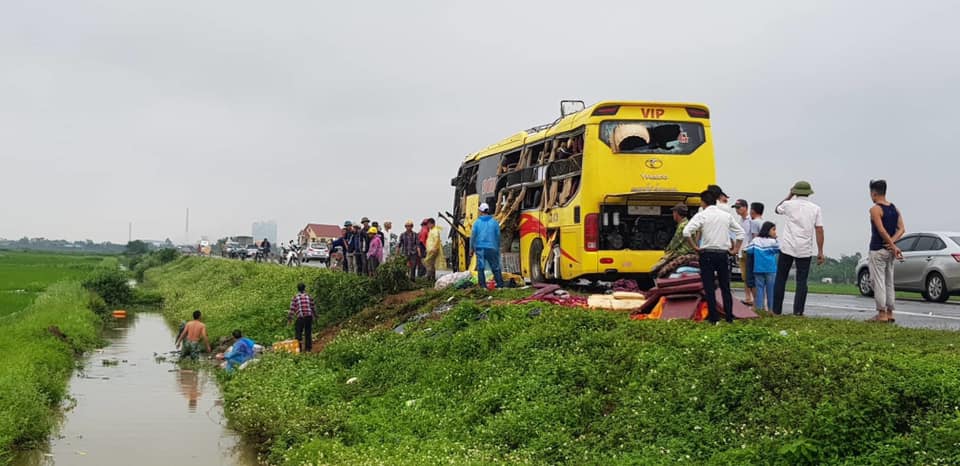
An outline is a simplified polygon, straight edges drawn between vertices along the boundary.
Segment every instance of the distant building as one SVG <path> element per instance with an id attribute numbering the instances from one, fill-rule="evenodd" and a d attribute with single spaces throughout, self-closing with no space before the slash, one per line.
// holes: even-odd
<path id="1" fill-rule="evenodd" d="M 299 244 L 304 245 L 320 242 L 327 243 L 328 245 L 341 236 L 341 227 L 336 225 L 316 224 L 310 224 L 306 225 L 298 234 L 298 238 Z"/>
<path id="2" fill-rule="evenodd" d="M 276 221 L 262 221 L 252 223 L 252 235 L 255 240 L 259 242 L 266 238 L 270 241 L 271 244 L 277 244 L 278 238 L 278 231 Z"/>

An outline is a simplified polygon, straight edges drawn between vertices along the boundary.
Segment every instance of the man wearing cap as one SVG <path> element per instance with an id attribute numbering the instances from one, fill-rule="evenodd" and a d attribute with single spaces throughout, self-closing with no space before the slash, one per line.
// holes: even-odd
<path id="1" fill-rule="evenodd" d="M 478 276 L 478 283 L 481 288 L 486 288 L 484 268 L 489 267 L 492 271 L 497 289 L 504 286 L 500 262 L 500 224 L 490 215 L 488 203 L 481 203 L 479 207 L 480 216 L 473 224 L 471 235 L 471 247 L 474 251 Z"/>
<path id="2" fill-rule="evenodd" d="M 398 243 L 398 249 L 400 254 L 407 259 L 408 265 L 410 270 L 409 275 L 411 280 L 416 280 L 418 271 L 421 265 L 421 260 L 418 235 L 413 229 L 415 223 L 411 220 L 405 221 L 405 230 L 400 236 Z"/>
<path id="3" fill-rule="evenodd" d="M 734 203 L 734 208 L 745 233 L 743 244 L 748 245 L 759 233 L 762 223 L 756 223 L 751 217 L 749 203 L 743 199 L 739 199 Z M 753 265 L 749 259 L 744 247 L 739 259 L 739 263 L 742 281 L 744 282 L 745 298 L 742 302 L 746 305 L 753 306 L 754 304 L 755 288 L 753 272 Z"/>
<path id="4" fill-rule="evenodd" d="M 699 253 L 700 259 L 701 278 L 708 306 L 710 322 L 716 324 L 719 320 L 719 311 L 716 298 L 716 287 L 719 282 L 726 321 L 732 323 L 733 317 L 732 293 L 730 287 L 730 278 L 729 257 L 738 255 L 744 235 L 743 228 L 735 218 L 717 207 L 717 193 L 707 190 L 700 194 L 703 209 L 692 218 L 683 230 L 683 235 L 689 245 Z M 693 235 L 700 233 L 700 245 L 694 244 Z M 731 234 L 735 240 L 733 246 L 729 245 Z"/>
<path id="5" fill-rule="evenodd" d="M 695 250 L 684 240 L 683 231 L 688 222 L 688 208 L 685 204 L 681 203 L 676 205 L 672 209 L 673 218 L 677 226 L 674 235 L 664 251 L 664 257 L 656 264 L 652 270 L 653 274 L 660 278 L 668 276 L 681 266 L 686 264 L 696 259 Z"/>
<path id="6" fill-rule="evenodd" d="M 351 227 L 351 222 L 345 222 L 341 233 L 341 237 L 332 242 L 331 249 L 331 258 L 337 257 L 337 266 L 344 271 L 349 272 L 348 260 L 347 260 L 349 248 L 349 238 Z"/>
<path id="7" fill-rule="evenodd" d="M 795 262 L 797 267 L 796 276 L 796 288 L 793 309 L 793 315 L 803 316 L 808 289 L 808 276 L 814 251 L 813 246 L 815 239 L 817 250 L 817 261 L 821 266 L 825 261 L 823 250 L 824 238 L 821 209 L 807 198 L 813 193 L 810 183 L 805 181 L 798 181 L 791 189 L 789 194 L 776 208 L 776 213 L 784 216 L 785 220 L 778 229 L 778 238 L 780 242 L 780 253 L 778 261 L 774 293 L 774 314 L 781 314 L 785 295 L 786 285 L 790 270 Z"/>
<path id="8" fill-rule="evenodd" d="M 728 213 L 735 218 L 737 218 L 737 213 L 733 207 L 729 205 L 729 196 L 717 185 L 709 185 L 707 190 L 712 192 L 716 194 L 717 201 L 715 206 L 719 209 Z"/>
<path id="9" fill-rule="evenodd" d="M 371 226 L 370 221 L 367 217 L 362 217 L 360 226 L 357 230 L 358 234 L 358 239 L 357 244 L 358 248 L 356 252 L 357 262 L 357 273 L 360 275 L 366 275 L 369 273 L 367 265 L 367 252 L 369 251 L 370 239 L 368 232 Z"/>

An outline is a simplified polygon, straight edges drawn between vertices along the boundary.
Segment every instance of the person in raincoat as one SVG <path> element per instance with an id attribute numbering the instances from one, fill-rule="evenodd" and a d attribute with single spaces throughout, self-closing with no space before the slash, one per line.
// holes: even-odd
<path id="1" fill-rule="evenodd" d="M 376 227 L 371 227 L 368 229 L 368 233 L 370 240 L 369 249 L 367 253 L 367 262 L 368 272 L 371 276 L 375 275 L 377 269 L 383 260 L 384 254 L 384 250 L 382 240 L 380 233 Z"/>
<path id="2" fill-rule="evenodd" d="M 441 227 L 437 225 L 435 219 L 428 217 L 427 224 L 429 231 L 426 243 L 426 254 L 425 265 L 427 269 L 427 275 L 430 280 L 435 281 L 437 269 L 443 269 L 447 266 L 442 247 L 441 232 Z"/>
<path id="3" fill-rule="evenodd" d="M 235 368 L 239 367 L 249 360 L 254 357 L 254 342 L 250 338 L 244 337 L 239 329 L 233 330 L 233 336 L 236 341 L 226 353 L 221 356 L 224 361 L 224 367 L 228 373 L 232 372 Z"/>
<path id="4" fill-rule="evenodd" d="M 487 284 L 484 269 L 491 268 L 497 288 L 503 288 L 504 284 L 501 270 L 500 259 L 500 224 L 490 215 L 488 203 L 481 203 L 479 207 L 480 216 L 477 221 L 473 224 L 471 236 L 471 246 L 474 250 L 479 284 L 481 288 L 486 288 Z"/>

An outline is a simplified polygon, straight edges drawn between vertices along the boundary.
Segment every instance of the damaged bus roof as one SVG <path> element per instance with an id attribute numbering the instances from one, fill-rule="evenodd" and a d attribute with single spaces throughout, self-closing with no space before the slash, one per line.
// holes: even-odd
<path id="1" fill-rule="evenodd" d="M 514 134 L 479 151 L 470 154 L 465 157 L 464 163 L 474 161 L 493 155 L 519 148 L 526 144 L 533 143 L 573 130 L 588 123 L 595 123 L 611 115 L 597 112 L 598 109 L 634 106 L 678 107 L 701 111 L 702 115 L 697 118 L 709 119 L 709 110 L 704 104 L 672 102 L 668 103 L 635 101 L 603 101 L 587 107 L 582 110 L 563 117 L 552 123 L 531 128 Z"/>

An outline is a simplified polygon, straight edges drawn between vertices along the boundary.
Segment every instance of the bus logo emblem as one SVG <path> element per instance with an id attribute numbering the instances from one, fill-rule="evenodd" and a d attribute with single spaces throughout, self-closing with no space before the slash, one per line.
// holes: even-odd
<path id="1" fill-rule="evenodd" d="M 647 159 L 645 162 L 645 166 L 648 168 L 653 169 L 657 169 L 662 168 L 663 164 L 662 160 L 658 159 Z"/>

